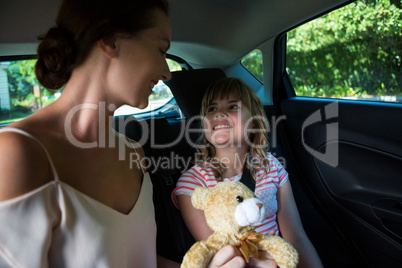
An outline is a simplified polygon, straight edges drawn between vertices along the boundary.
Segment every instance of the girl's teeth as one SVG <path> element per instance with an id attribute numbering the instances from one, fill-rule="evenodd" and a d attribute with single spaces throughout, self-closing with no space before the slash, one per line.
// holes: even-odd
<path id="1" fill-rule="evenodd" d="M 216 130 L 217 129 L 228 128 L 231 126 L 225 125 L 219 125 L 214 128 Z"/>

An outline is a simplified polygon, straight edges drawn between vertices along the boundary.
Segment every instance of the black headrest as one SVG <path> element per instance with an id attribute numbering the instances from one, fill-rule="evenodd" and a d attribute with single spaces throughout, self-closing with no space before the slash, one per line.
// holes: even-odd
<path id="1" fill-rule="evenodd" d="M 163 82 L 169 87 L 173 94 L 178 105 L 186 118 L 190 119 L 193 116 L 200 115 L 201 102 L 204 94 L 209 85 L 218 80 L 227 76 L 225 74 L 221 69 L 213 68 L 207 68 L 205 69 L 195 69 L 172 72 L 172 76 L 171 80 Z"/>

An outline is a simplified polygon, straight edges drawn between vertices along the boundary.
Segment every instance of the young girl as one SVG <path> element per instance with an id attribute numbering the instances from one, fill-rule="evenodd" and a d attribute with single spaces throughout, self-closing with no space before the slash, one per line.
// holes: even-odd
<path id="1" fill-rule="evenodd" d="M 287 172 L 275 157 L 268 152 L 267 127 L 267 121 L 261 101 L 251 88 L 238 79 L 232 78 L 224 78 L 211 85 L 205 94 L 202 101 L 201 112 L 203 133 L 199 140 L 198 155 L 197 163 L 181 176 L 173 193 L 174 202 L 180 209 L 184 220 L 188 228 L 196 240 L 206 240 L 212 232 L 207 225 L 202 211 L 194 208 L 191 203 L 191 195 L 195 187 L 214 187 L 219 181 L 237 181 L 241 179 L 244 164 L 245 162 L 255 181 L 255 195 L 262 200 L 267 211 L 266 219 L 255 231 L 265 234 L 280 235 L 298 250 L 300 257 L 300 267 L 322 267 L 321 262 L 314 248 L 304 232 L 293 196 Z M 251 264 L 263 267 L 277 267 L 271 259 L 264 261 L 253 260 Z"/>

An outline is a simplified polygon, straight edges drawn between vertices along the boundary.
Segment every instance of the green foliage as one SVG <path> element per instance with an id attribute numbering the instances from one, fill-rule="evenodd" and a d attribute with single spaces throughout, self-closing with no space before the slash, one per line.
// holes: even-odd
<path id="1" fill-rule="evenodd" d="M 261 82 L 263 82 L 263 65 L 262 54 L 260 50 L 256 49 L 255 49 L 242 59 L 241 64 L 252 74 Z"/>
<path id="2" fill-rule="evenodd" d="M 397 96 L 402 94 L 402 74 L 401 70 L 402 42 L 401 23 L 402 15 L 400 1 L 398 7 L 398 1 L 380 0 L 364 0 L 358 1 L 301 26 L 288 33 L 287 52 L 287 69 L 297 95 L 327 97 L 363 97 L 392 95 Z"/>
<path id="3" fill-rule="evenodd" d="M 15 102 L 23 101 L 31 94 L 33 94 L 33 86 L 38 84 L 35 76 L 34 67 L 37 60 L 25 60 L 21 61 L 12 61 L 9 66 L 7 70 L 10 96 Z"/>
<path id="4" fill-rule="evenodd" d="M 10 97 L 14 99 L 14 101 L 22 101 L 34 98 L 33 93 L 33 86 L 40 86 L 41 96 L 52 96 L 58 91 L 50 91 L 41 86 L 36 78 L 35 69 L 36 60 L 20 60 L 18 61 L 11 61 L 7 69 L 8 83 L 10 93 Z"/>
<path id="5" fill-rule="evenodd" d="M 180 65 L 175 61 L 170 59 L 166 59 L 167 63 L 168 63 L 169 69 L 171 72 L 176 71 L 180 71 L 182 69 Z"/>

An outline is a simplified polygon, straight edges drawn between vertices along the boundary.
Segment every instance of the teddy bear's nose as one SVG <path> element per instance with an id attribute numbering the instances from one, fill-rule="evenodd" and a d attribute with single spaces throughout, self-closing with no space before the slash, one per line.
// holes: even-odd
<path id="1" fill-rule="evenodd" d="M 257 203 L 257 205 L 260 209 L 264 206 L 263 205 L 262 203 Z"/>

